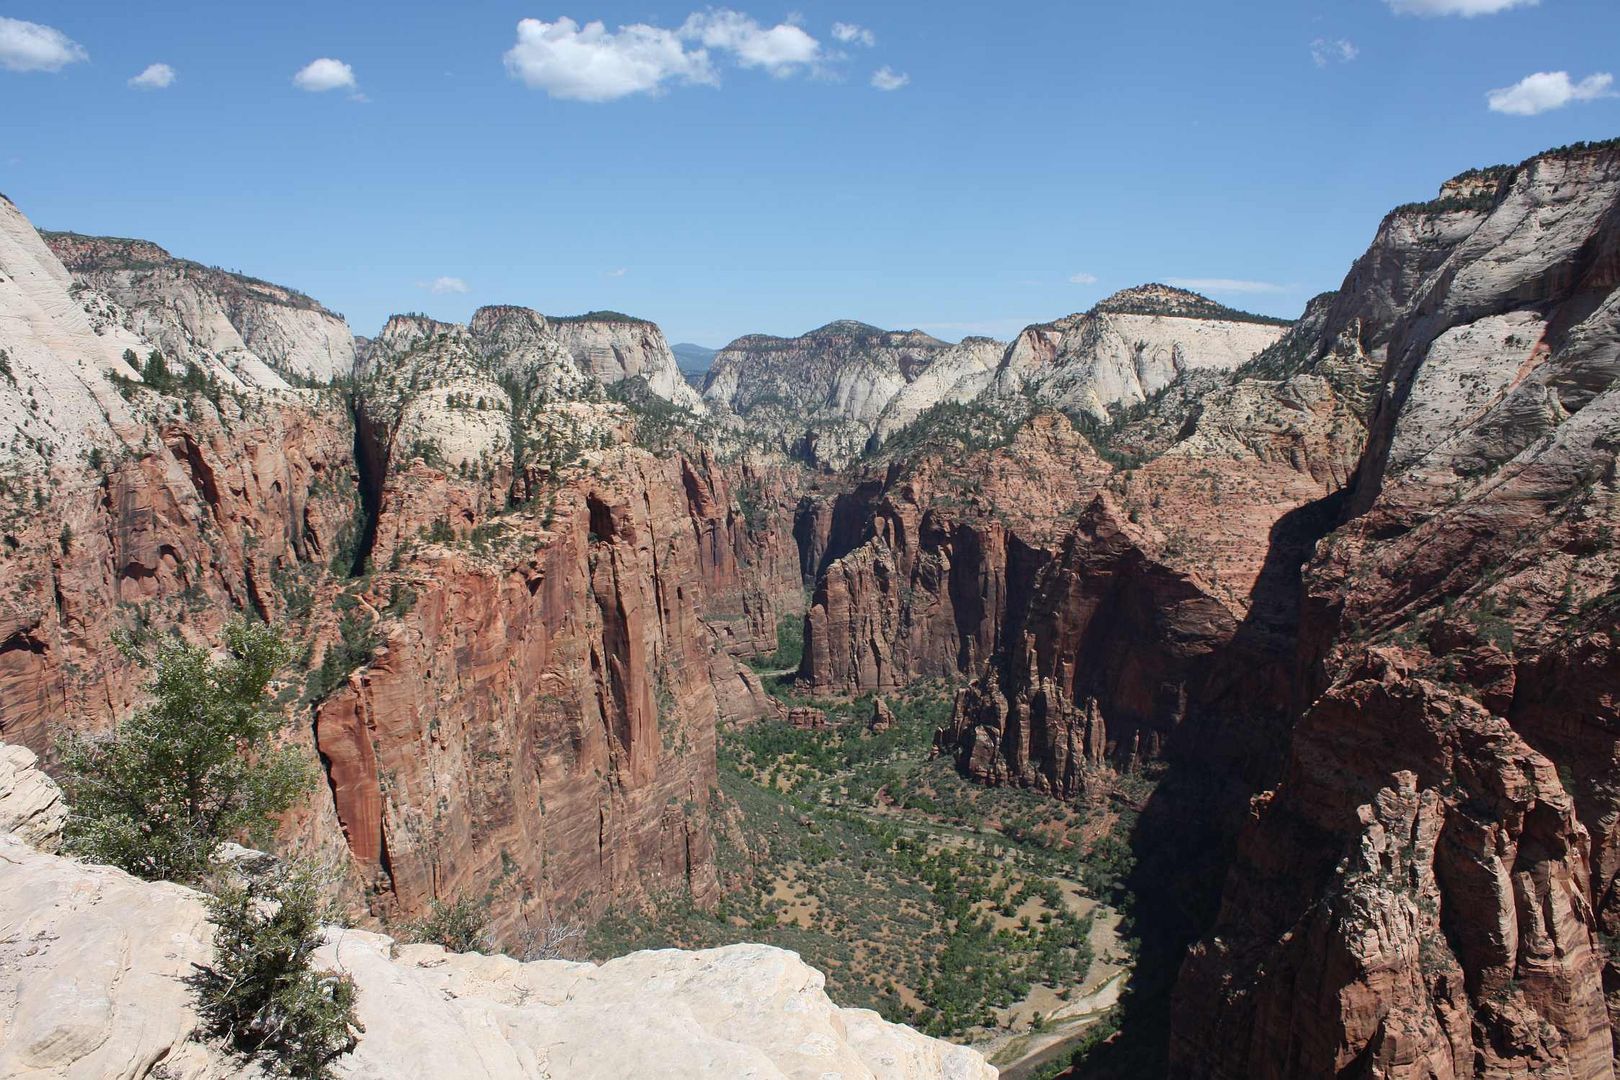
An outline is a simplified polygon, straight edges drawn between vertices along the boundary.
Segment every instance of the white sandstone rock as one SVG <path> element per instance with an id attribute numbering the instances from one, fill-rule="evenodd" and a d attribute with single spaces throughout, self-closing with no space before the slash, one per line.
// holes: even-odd
<path id="1" fill-rule="evenodd" d="M 446 952 L 432 945 L 400 945 L 382 934 L 330 927 L 314 963 L 354 978 L 363 1033 L 356 1050 L 336 1063 L 337 1074 L 357 1080 L 611 1080 L 653 1076 L 675 1080 L 993 1080 L 997 1073 L 975 1051 L 929 1038 L 863 1010 L 837 1008 L 826 996 L 823 977 L 793 953 L 764 945 L 738 945 L 697 952 L 643 951 L 597 965 Z M 212 930 L 200 894 L 174 884 L 141 882 L 119 870 L 45 854 L 23 839 L 51 835 L 62 810 L 58 793 L 21 748 L 0 746 L 0 1077 L 71 1080 L 109 1077 L 202 1080 L 257 1074 L 214 1046 L 192 1041 L 199 1022 L 187 977 L 210 959 Z"/>
<path id="2" fill-rule="evenodd" d="M 56 852 L 60 847 L 62 830 L 66 817 L 66 808 L 59 786 L 39 768 L 33 752 L 19 745 L 0 743 L 0 834 L 15 834 L 42 852 Z"/>

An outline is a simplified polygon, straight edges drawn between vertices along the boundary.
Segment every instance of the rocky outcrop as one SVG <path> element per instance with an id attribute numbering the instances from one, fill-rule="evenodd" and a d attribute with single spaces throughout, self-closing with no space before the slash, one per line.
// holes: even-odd
<path id="1" fill-rule="evenodd" d="M 1191 1075 L 1275 1077 L 1336 1074 L 1353 1067 L 1392 1076 L 1612 1076 L 1612 1052 L 1601 974 L 1604 959 L 1594 940 L 1589 839 L 1551 761 L 1532 750 L 1507 722 L 1468 698 L 1421 679 L 1395 655 L 1375 652 L 1314 706 L 1296 729 L 1291 762 L 1277 791 L 1259 798 L 1225 897 L 1220 925 L 1286 921 L 1287 934 L 1263 945 L 1245 934 L 1217 933 L 1188 957 L 1177 1014 L 1180 1040 L 1177 1057 Z"/>
<path id="2" fill-rule="evenodd" d="M 986 338 L 970 338 L 955 347 L 919 331 L 886 331 L 852 320 L 840 320 L 793 339 L 751 334 L 730 343 L 715 357 L 704 383 L 704 399 L 730 408 L 756 431 L 778 440 L 779 448 L 818 465 L 836 468 L 853 461 L 875 436 L 880 439 L 902 428 L 936 402 L 969 398 L 986 385 L 1003 346 Z"/>
<path id="3" fill-rule="evenodd" d="M 46 241 L 75 279 L 120 307 L 123 326 L 173 357 L 213 359 L 253 386 L 284 386 L 283 378 L 324 383 L 353 374 L 355 356 L 353 335 L 344 320 L 306 295 L 282 286 L 178 258 L 148 241 L 46 232 Z"/>
<path id="4" fill-rule="evenodd" d="M 553 960 L 524 963 L 502 956 L 448 953 L 434 945 L 403 945 L 378 934 L 332 927 L 311 960 L 318 969 L 342 971 L 355 981 L 362 1034 L 354 1051 L 333 1062 L 336 1076 L 357 1078 L 620 1078 L 625 1076 L 814 1078 L 829 1075 L 906 1080 L 992 1080 L 997 1073 L 973 1051 L 931 1039 L 863 1010 L 837 1008 L 825 995 L 823 977 L 790 952 L 749 944 L 693 953 L 667 950 L 631 954 L 598 966 Z M 42 853 L 12 835 L 0 834 L 0 1075 L 51 1078 L 98 1076 L 200 1080 L 260 1074 L 211 1042 L 195 1041 L 200 1022 L 190 978 L 212 959 L 211 930 L 200 894 L 173 884 L 142 882 L 110 867 L 87 865 Z M 0 807 L 9 806 L 8 776 L 0 772 Z"/>
<path id="5" fill-rule="evenodd" d="M 995 670 L 959 693 L 950 727 L 940 734 L 942 745 L 954 750 L 964 771 L 983 782 L 1033 787 L 1067 799 L 1084 791 L 1088 772 L 1114 757 L 1128 762 L 1160 753 L 1165 736 L 1186 718 L 1190 700 L 1210 678 L 1209 663 L 1236 636 L 1238 617 L 1191 578 L 1157 562 L 1148 553 L 1153 544 L 1126 520 L 1105 494 L 1097 496 L 1057 554 L 1035 574 L 1020 637 L 1007 645 Z"/>
<path id="6" fill-rule="evenodd" d="M 347 409 L 335 391 L 254 390 L 216 366 L 204 368 L 211 381 L 187 391 L 146 385 L 121 357 L 127 349 L 144 357 L 153 344 L 107 313 L 119 308 L 69 273 L 16 209 L 6 202 L 0 208 L 0 349 L 7 359 L 0 394 L 18 404 L 0 413 L 17 424 L 0 471 L 11 509 L 3 524 L 5 558 L 0 561 L 0 735 L 44 752 L 56 725 L 95 730 L 129 705 L 132 675 L 110 638 L 117 626 L 180 627 L 211 634 L 232 608 L 277 618 L 287 610 L 285 594 L 307 575 L 321 575 L 340 549 L 354 517 L 353 436 Z M 81 267 L 100 257 L 99 242 L 70 238 Z M 204 356 L 203 344 L 185 339 L 180 356 Z"/>
<path id="7" fill-rule="evenodd" d="M 953 454 L 920 456 L 834 498 L 832 506 L 801 511 L 801 551 L 818 552 L 809 571 L 817 580 L 808 615 L 800 680 L 812 692 L 835 695 L 894 690 L 917 680 L 970 674 L 1018 634 L 1035 573 L 1054 556 L 1065 529 L 1064 518 L 1098 492 L 1111 470 L 1061 416 L 1049 414 L 1020 429 L 1010 445 L 961 459 Z"/>
<path id="8" fill-rule="evenodd" d="M 605 480 L 570 483 L 533 510 L 504 517 L 482 552 L 471 543 L 452 480 L 421 465 L 394 476 L 383 496 L 377 560 L 392 564 L 402 542 L 413 549 L 399 569 L 379 572 L 370 593 L 380 609 L 391 595 L 413 595 L 409 609 L 379 622 L 380 647 L 370 664 L 317 708 L 315 731 L 347 843 L 383 910 L 418 911 L 431 899 L 496 892 L 503 913 L 498 930 L 514 932 L 526 917 L 563 910 L 598 911 L 610 901 L 678 888 L 705 904 L 716 898 L 706 810 L 715 776 L 716 680 L 737 679 L 738 666 L 703 620 L 707 558 L 698 540 L 708 523 L 695 515 L 679 475 L 686 464 L 623 450 L 596 460 Z M 449 537 L 433 536 L 433 523 L 448 521 Z"/>
<path id="9" fill-rule="evenodd" d="M 994 378 L 997 391 L 1004 396 L 1032 393 L 1045 403 L 1107 420 L 1112 407 L 1140 404 L 1191 370 L 1233 370 L 1281 338 L 1287 324 L 1227 309 L 1200 295 L 1160 285 L 1146 285 L 1114 294 L 1089 312 L 1026 328 L 1009 347 Z"/>
<path id="10" fill-rule="evenodd" d="M 1550 153 L 1494 175 L 1493 184 L 1392 213 L 1327 314 L 1327 334 L 1354 333 L 1380 372 L 1345 524 L 1319 546 L 1305 576 L 1303 696 L 1310 702 L 1294 732 L 1281 782 L 1256 800 L 1216 925 L 1186 964 L 1173 1049 L 1179 1073 L 1191 1076 L 1277 1076 L 1350 1069 L 1392 1077 L 1614 1075 L 1612 967 L 1602 940 L 1619 926 L 1613 902 L 1615 804 L 1608 788 L 1615 758 L 1613 637 L 1615 420 L 1611 411 L 1620 359 L 1614 312 L 1620 290 L 1620 152 L 1611 146 Z"/>
<path id="11" fill-rule="evenodd" d="M 41 852 L 52 853 L 59 849 L 66 816 L 66 807 L 60 787 L 39 768 L 36 756 L 23 746 L 0 743 L 0 835 L 12 834 Z"/>
<path id="12" fill-rule="evenodd" d="M 941 351 L 890 398 L 878 417 L 873 430 L 873 440 L 878 444 L 908 427 L 936 405 L 971 401 L 992 384 L 995 371 L 1006 348 L 1005 343 L 982 337 L 966 337 L 958 344 Z"/>
<path id="13" fill-rule="evenodd" d="M 641 378 L 653 393 L 678 405 L 695 410 L 702 410 L 701 398 L 687 383 L 661 329 L 654 323 L 613 312 L 602 311 L 576 316 L 552 316 L 547 320 L 550 331 L 556 339 L 574 358 L 581 371 L 605 384 L 633 378 Z"/>
<path id="14" fill-rule="evenodd" d="M 0 196 L 0 308 L 7 316 L 0 324 L 0 354 L 5 360 L 0 375 L 0 464 L 5 467 L 7 483 L 21 493 L 45 482 L 53 462 L 88 455 L 98 443 L 112 444 L 114 426 L 133 422 L 129 411 L 107 378 L 109 374 L 136 378 L 136 371 L 122 359 L 124 350 L 145 345 L 141 338 L 97 314 L 97 303 L 74 298 L 72 278 L 17 208 Z"/>
<path id="15" fill-rule="evenodd" d="M 45 754 L 61 729 L 100 730 L 130 707 L 139 682 L 110 639 L 130 625 L 211 640 L 232 610 L 247 610 L 285 626 L 304 646 L 286 694 L 329 782 L 286 822 L 282 841 L 334 861 L 345 873 L 344 897 L 356 915 L 410 917 L 435 898 L 496 895 L 495 924 L 504 935 L 543 913 L 594 914 L 610 903 L 676 890 L 708 904 L 715 890 L 706 808 L 713 782 L 715 724 L 762 715 L 768 706 L 760 683 L 733 658 L 774 637 L 778 604 L 802 608 L 797 562 L 786 527 L 747 518 L 732 486 L 773 504 L 796 499 L 765 466 L 722 465 L 699 451 L 660 458 L 627 444 L 635 407 L 605 401 L 542 316 L 522 308 L 482 308 L 467 327 L 402 315 L 367 344 L 357 390 L 256 390 L 216 365 L 205 380 L 150 387 L 120 358 L 127 347 L 143 358 L 154 344 L 102 312 L 123 310 L 66 270 L 7 203 L 0 273 L 0 344 L 9 360 L 0 388 L 30 402 L 8 483 L 20 494 L 0 562 L 0 734 Z M 190 264 L 174 267 L 136 245 L 113 251 L 75 240 L 67 249 L 88 276 L 123 258 L 117 280 L 131 302 L 163 310 L 174 282 L 214 281 Z M 214 361 L 209 339 L 184 337 L 179 355 Z M 176 318 L 163 333 L 202 334 L 217 323 Z"/>

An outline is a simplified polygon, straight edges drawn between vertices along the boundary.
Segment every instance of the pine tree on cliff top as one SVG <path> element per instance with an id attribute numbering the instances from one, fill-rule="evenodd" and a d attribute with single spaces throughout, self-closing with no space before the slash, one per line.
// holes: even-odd
<path id="1" fill-rule="evenodd" d="M 290 808 L 311 782 L 311 770 L 293 748 L 274 746 L 274 737 L 287 721 L 272 705 L 266 688 L 277 670 L 289 660 L 290 649 L 269 626 L 237 618 L 225 629 L 226 656 L 217 659 L 209 649 L 168 637 L 143 650 L 131 639 L 120 640 L 119 647 L 152 672 L 147 688 L 152 699 L 105 736 L 67 736 L 63 753 L 64 785 L 71 806 L 65 834 L 69 850 L 92 860 L 112 864 L 145 879 L 197 883 L 207 874 L 214 851 L 226 840 L 266 840 L 272 817 Z"/>

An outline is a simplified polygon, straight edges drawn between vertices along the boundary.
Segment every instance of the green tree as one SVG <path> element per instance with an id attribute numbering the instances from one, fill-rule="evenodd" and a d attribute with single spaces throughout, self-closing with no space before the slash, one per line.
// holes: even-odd
<path id="1" fill-rule="evenodd" d="M 354 1048 L 362 1028 L 355 1015 L 356 987 L 347 975 L 315 969 L 311 956 L 324 940 L 321 923 L 324 912 L 317 880 L 306 868 L 284 867 L 222 884 L 208 900 L 209 914 L 216 927 L 214 964 L 201 970 L 195 980 L 202 1016 L 214 1034 L 228 1039 L 239 1052 L 261 1059 L 273 1069 L 295 1078 L 330 1077 L 332 1060 Z"/>
<path id="2" fill-rule="evenodd" d="M 142 381 L 160 392 L 166 392 L 172 385 L 172 377 L 165 358 L 160 351 L 154 349 L 149 354 L 147 359 L 141 369 Z"/>
<path id="3" fill-rule="evenodd" d="M 127 638 L 119 645 L 150 671 L 150 701 L 104 737 L 67 736 L 63 752 L 64 784 L 71 808 L 64 835 L 71 851 L 96 861 L 110 863 L 140 877 L 194 883 L 207 873 L 212 852 L 224 841 L 242 838 L 255 843 L 267 838 L 272 816 L 287 810 L 312 781 L 312 771 L 293 748 L 272 745 L 286 718 L 272 708 L 266 688 L 275 673 L 290 657 L 290 649 L 269 626 L 236 618 L 225 629 L 226 657 L 217 659 L 209 649 L 171 638 L 158 641 L 147 653 Z"/>

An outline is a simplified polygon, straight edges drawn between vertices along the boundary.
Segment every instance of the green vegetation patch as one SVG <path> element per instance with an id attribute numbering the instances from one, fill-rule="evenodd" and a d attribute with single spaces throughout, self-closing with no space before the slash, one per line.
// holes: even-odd
<path id="1" fill-rule="evenodd" d="M 946 758 L 932 756 L 934 731 L 950 719 L 953 688 L 933 683 L 885 698 L 896 722 L 884 732 L 868 730 L 875 704 L 870 696 L 846 702 L 806 701 L 777 686 L 778 697 L 823 709 L 829 726 L 807 731 L 773 719 L 722 733 L 716 802 L 716 858 L 725 895 L 712 913 L 678 899 L 648 911 L 614 910 L 591 931 L 586 948 L 601 959 L 639 948 L 705 948 L 748 940 L 792 949 L 827 975 L 829 993 L 842 1004 L 867 1007 L 936 1035 L 961 1039 L 1004 1022 L 1000 1011 L 1025 998 L 1037 983 L 1066 994 L 1083 983 L 1092 960 L 1092 905 L 1078 885 L 1089 859 L 1078 842 L 1092 816 L 1083 808 L 1028 791 L 979 787 L 960 777 Z M 1108 869 L 1093 876 L 1108 891 L 1125 873 L 1111 853 Z"/>

